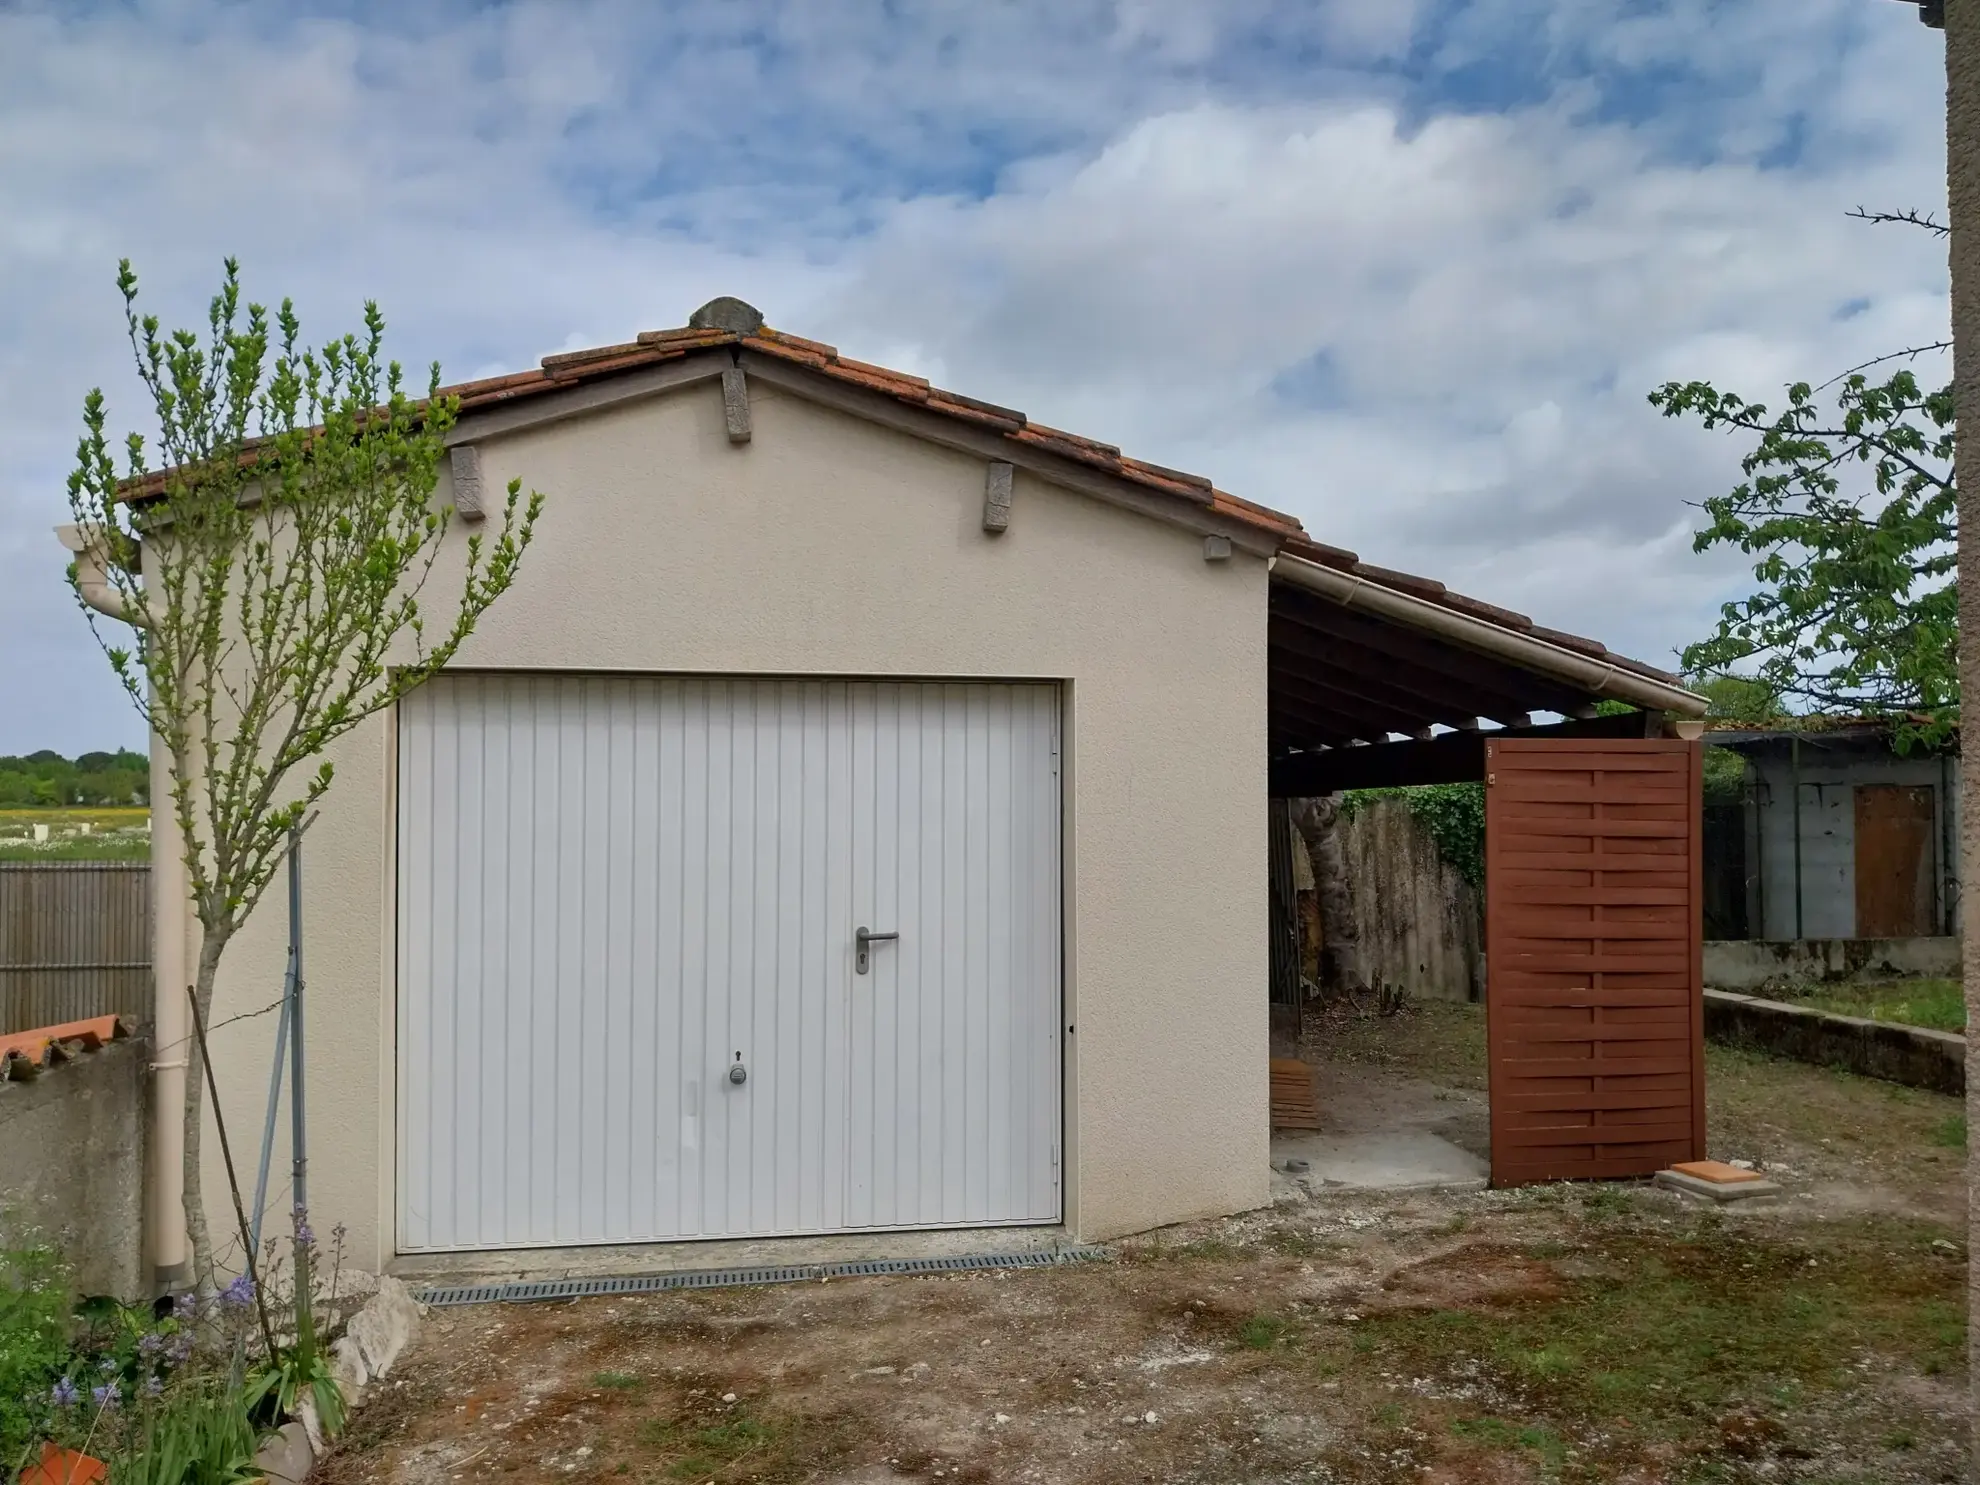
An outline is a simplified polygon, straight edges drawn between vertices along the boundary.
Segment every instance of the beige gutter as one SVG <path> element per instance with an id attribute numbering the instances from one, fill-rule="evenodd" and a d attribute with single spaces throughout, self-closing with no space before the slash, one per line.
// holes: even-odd
<path id="1" fill-rule="evenodd" d="M 186 1276 L 187 1240 L 183 1206 L 183 1127 L 189 1024 L 183 991 L 188 954 L 188 886 L 177 816 L 170 806 L 172 780 L 166 750 L 155 734 L 150 743 L 151 853 L 153 920 L 152 1112 L 146 1225 L 156 1284 L 164 1291 L 180 1288 Z M 142 628 L 148 616 L 133 613 L 127 594 L 111 576 L 102 528 L 70 524 L 56 527 L 56 536 L 75 557 L 77 588 L 89 608 Z"/>
<path id="2" fill-rule="evenodd" d="M 1561 681 L 1593 695 L 1690 718 L 1704 717 L 1708 704 L 1705 698 L 1678 686 L 1532 636 L 1516 632 L 1386 587 L 1365 578 L 1335 570 L 1282 553 L 1272 567 L 1272 575 L 1351 608 L 1361 609 L 1410 628 L 1439 636 L 1460 646 Z"/>

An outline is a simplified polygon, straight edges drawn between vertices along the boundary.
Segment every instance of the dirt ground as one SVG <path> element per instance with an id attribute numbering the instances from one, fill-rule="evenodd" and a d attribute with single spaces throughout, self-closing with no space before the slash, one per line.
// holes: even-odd
<path id="1" fill-rule="evenodd" d="M 1940 1481 L 1962 1478 L 1965 1249 L 1955 1102 L 1804 1067 L 1713 1055 L 1712 1153 L 1760 1161 L 1787 1189 L 1773 1210 L 1723 1215 L 1640 1185 L 1561 1186 L 1502 1192 L 1327 1195 L 1124 1241 L 1115 1260 L 1076 1267 L 440 1310 L 319 1471 L 324 1485 L 445 1485 L 608 1476 L 643 1482 L 1251 1482 Z M 1326 1046 L 1348 1060 L 1465 1088 L 1476 1012 L 1453 1007 L 1334 1029 Z"/>

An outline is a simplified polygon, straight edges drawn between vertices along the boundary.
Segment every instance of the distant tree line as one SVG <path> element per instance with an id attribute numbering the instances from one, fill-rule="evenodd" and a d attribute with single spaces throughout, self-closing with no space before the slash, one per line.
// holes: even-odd
<path id="1" fill-rule="evenodd" d="M 48 749 L 24 756 L 0 755 L 0 807 L 47 806 L 139 806 L 149 803 L 149 762 L 146 755 L 123 748 L 115 752 L 89 752 L 72 759 Z"/>

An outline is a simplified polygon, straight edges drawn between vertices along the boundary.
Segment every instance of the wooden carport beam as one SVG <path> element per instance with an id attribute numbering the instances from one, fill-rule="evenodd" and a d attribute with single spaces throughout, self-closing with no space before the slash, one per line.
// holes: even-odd
<path id="1" fill-rule="evenodd" d="M 1273 798 L 1306 798 L 1349 789 L 1483 781 L 1486 740 L 1505 737 L 1556 738 L 1635 738 L 1664 736 L 1665 716 L 1658 712 L 1635 712 L 1541 726 L 1447 733 L 1422 742 L 1415 740 L 1299 753 L 1273 759 L 1269 766 L 1269 792 Z"/>
<path id="2" fill-rule="evenodd" d="M 1456 681 L 1445 681 L 1377 660 L 1374 669 L 1357 662 L 1355 648 L 1336 642 L 1330 644 L 1293 626 L 1282 626 L 1275 621 L 1269 630 L 1268 651 L 1273 682 L 1286 675 L 1312 679 L 1411 713 L 1416 725 L 1440 723 L 1457 727 L 1467 718 L 1494 714 L 1502 707 L 1507 714 L 1527 709 L 1525 704 L 1513 705 Z"/>
<path id="3" fill-rule="evenodd" d="M 1410 734 L 1426 721 L 1423 710 L 1396 707 L 1349 688 L 1305 674 L 1289 675 L 1282 671 L 1269 677 L 1270 691 L 1275 703 L 1282 705 L 1289 699 L 1304 702 L 1313 713 L 1338 719 L 1350 735 L 1380 739 L 1391 733 Z"/>
<path id="4" fill-rule="evenodd" d="M 1367 651 L 1393 680 L 1421 693 L 1463 701 L 1479 715 L 1501 720 L 1536 708 L 1564 713 L 1588 703 L 1588 694 L 1485 656 L 1458 649 L 1374 617 L 1311 601 L 1295 591 L 1284 596 L 1276 589 L 1267 630 L 1274 639 L 1326 649 L 1336 655 Z"/>

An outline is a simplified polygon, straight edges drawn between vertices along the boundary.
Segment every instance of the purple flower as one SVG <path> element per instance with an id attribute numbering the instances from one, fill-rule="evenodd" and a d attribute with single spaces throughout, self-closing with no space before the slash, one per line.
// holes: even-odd
<path id="1" fill-rule="evenodd" d="M 158 1332 L 147 1332 L 138 1340 L 137 1347 L 139 1354 L 148 1357 L 155 1356 L 164 1349 L 166 1344 L 164 1336 Z"/>
<path id="2" fill-rule="evenodd" d="M 169 1365 L 183 1365 L 191 1358 L 194 1346 L 191 1334 L 182 1332 L 173 1336 L 166 1349 L 166 1360 Z"/>
<path id="3" fill-rule="evenodd" d="M 57 1407 L 66 1408 L 74 1405 L 79 1399 L 80 1394 L 74 1383 L 68 1376 L 64 1375 L 55 1384 L 51 1392 L 51 1400 Z"/>
<path id="4" fill-rule="evenodd" d="M 219 1297 L 223 1307 L 234 1309 L 244 1308 L 253 1303 L 255 1295 L 255 1291 L 252 1279 L 244 1274 L 230 1281 L 222 1290 Z"/>
<path id="5" fill-rule="evenodd" d="M 100 1360 L 98 1368 L 101 1373 L 106 1376 L 114 1375 L 120 1368 L 115 1358 L 106 1356 Z"/>
<path id="6" fill-rule="evenodd" d="M 92 1389 L 91 1396 L 99 1408 L 105 1411 L 115 1410 L 121 1402 L 120 1392 L 115 1383 L 106 1383 Z"/>
<path id="7" fill-rule="evenodd" d="M 146 1378 L 143 1384 L 143 1392 L 146 1397 L 155 1398 L 162 1395 L 164 1388 L 162 1380 L 158 1375 L 151 1375 Z"/>
<path id="8" fill-rule="evenodd" d="M 315 1241 L 313 1231 L 309 1225 L 307 1209 L 299 1205 L 294 1210 L 295 1232 L 295 1242 L 306 1247 L 313 1245 Z"/>

